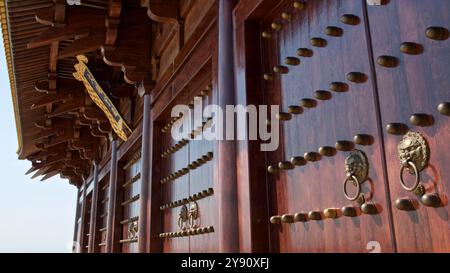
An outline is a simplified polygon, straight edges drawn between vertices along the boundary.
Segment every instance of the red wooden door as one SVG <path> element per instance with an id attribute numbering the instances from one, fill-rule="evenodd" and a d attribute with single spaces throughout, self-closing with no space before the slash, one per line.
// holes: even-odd
<path id="1" fill-rule="evenodd" d="M 215 142 L 204 139 L 200 133 L 209 125 L 205 123 L 198 127 L 193 124 L 194 116 L 193 102 L 194 98 L 201 99 L 203 108 L 213 103 L 212 78 L 212 65 L 211 56 L 199 53 L 198 56 L 194 56 L 186 69 L 185 74 L 181 73 L 179 77 L 174 80 L 175 96 L 158 118 L 158 123 L 162 124 L 162 128 L 154 132 L 156 136 L 154 162 L 160 166 L 159 171 L 154 174 L 152 183 L 157 183 L 161 196 L 158 213 L 153 216 L 152 221 L 159 223 L 159 238 L 161 247 L 160 251 L 167 253 L 208 252 L 217 252 L 219 248 L 215 226 L 217 227 L 217 211 L 216 200 L 214 196 L 214 180 L 215 160 L 214 156 Z M 184 132 L 183 140 L 175 140 L 172 136 L 171 131 L 175 121 L 184 123 L 187 119 L 191 121 L 193 126 L 191 132 Z M 173 118 L 171 111 L 175 105 L 191 106 L 191 112 L 187 111 L 179 118 Z M 199 56 L 203 65 L 197 66 Z M 208 121 L 205 116 L 203 122 Z M 212 54 L 215 51 L 208 51 Z"/>
<path id="2" fill-rule="evenodd" d="M 268 172 L 266 177 L 269 200 L 269 249 L 274 252 L 409 252 L 448 252 L 450 247 L 449 239 L 448 204 L 449 170 L 445 166 L 449 159 L 449 73 L 445 66 L 449 61 L 449 13 L 450 3 L 433 1 L 352 1 L 273 1 L 254 0 L 238 4 L 235 14 L 237 34 L 237 84 L 241 102 L 281 105 L 280 146 L 276 152 L 266 153 Z M 376 205 L 376 211 L 364 210 L 370 207 L 346 200 L 343 191 L 343 183 L 346 179 L 346 160 L 357 150 L 364 152 L 368 161 L 368 177 L 361 187 L 367 205 Z M 414 183 L 414 178 L 408 174 L 412 162 L 418 165 L 425 198 L 405 191 L 400 184 L 400 162 L 396 149 L 408 130 L 420 133 L 424 140 L 403 142 L 406 187 Z M 253 204 L 261 204 L 265 198 L 264 191 L 255 191 Z M 251 155 L 247 166 L 259 166 L 251 160 L 262 156 Z M 420 165 L 421 154 L 429 154 L 429 160 Z M 349 205 L 356 209 L 356 214 L 349 218 Z M 249 153 L 258 153 L 257 149 L 250 143 Z M 249 207 L 249 214 L 262 216 Z M 252 242 L 251 248 L 260 248 L 258 243 Z M 264 96 L 259 98 L 251 92 L 258 92 Z M 408 164 L 407 155 L 413 155 Z M 252 230 L 257 230 L 252 220 Z M 426 142 L 429 147 L 419 146 Z M 371 5 L 378 2 L 382 5 Z"/>
<path id="3" fill-rule="evenodd" d="M 139 152 L 134 155 L 122 169 L 124 173 L 124 181 L 122 185 L 119 186 L 123 189 L 118 191 L 123 192 L 124 196 L 122 204 L 122 218 L 120 222 L 122 226 L 121 238 L 120 242 L 122 245 L 122 253 L 132 253 L 137 252 L 138 231 L 138 227 L 140 203 L 139 201 L 140 195 L 141 169 L 141 156 Z"/>
<path id="4" fill-rule="evenodd" d="M 372 245 L 380 246 L 383 252 L 393 252 L 393 235 L 391 231 L 390 210 L 387 198 L 388 193 L 383 168 L 383 149 L 380 125 L 378 121 L 378 107 L 374 80 L 371 75 L 371 66 L 364 14 L 363 1 L 308 1 L 301 10 L 295 8 L 292 1 L 284 1 L 269 13 L 260 23 L 262 38 L 262 61 L 265 74 L 264 93 L 268 105 L 281 105 L 281 110 L 290 120 L 281 122 L 281 145 L 277 152 L 267 154 L 268 165 L 277 166 L 282 162 L 290 169 L 290 160 L 296 156 L 299 164 L 291 170 L 280 169 L 276 173 L 268 174 L 270 209 L 272 217 L 272 250 L 283 252 L 368 252 Z M 362 213 L 357 204 L 346 199 L 343 193 L 343 184 L 346 178 L 345 160 L 355 148 L 366 154 L 369 165 L 368 180 L 361 186 L 367 202 L 377 206 L 376 216 Z M 351 205 L 356 211 L 356 217 L 345 217 L 340 209 Z M 353 142 L 356 135 L 365 135 L 369 142 L 358 145 Z M 327 220 L 326 209 L 337 212 L 337 218 Z M 343 23 L 343 15 L 355 21 L 350 24 Z M 288 223 L 296 213 L 300 222 Z M 339 147 L 338 141 L 350 147 Z M 302 223 L 301 217 L 309 220 Z M 304 166 L 303 160 L 309 161 Z"/>
<path id="5" fill-rule="evenodd" d="M 397 248 L 401 252 L 450 252 L 450 232 L 448 198 L 450 185 L 450 170 L 447 165 L 450 160 L 450 122 L 448 106 L 450 99 L 450 73 L 448 67 L 450 60 L 450 41 L 447 36 L 450 28 L 450 2 L 429 0 L 398 0 L 386 2 L 379 6 L 368 6 L 368 14 L 373 50 L 381 109 L 381 120 L 383 127 L 391 123 L 403 123 L 411 131 L 420 133 L 429 145 L 429 165 L 419 174 L 427 194 L 437 193 L 442 203 L 436 207 L 428 207 L 420 202 L 420 197 L 405 191 L 401 186 L 399 176 L 400 162 L 397 156 L 397 146 L 403 137 L 389 134 L 385 129 L 384 133 L 386 152 L 386 162 L 393 209 L 393 218 Z M 415 209 L 409 211 L 402 211 L 393 206 L 398 197 L 412 200 Z M 386 67 L 381 56 L 389 56 L 397 60 L 394 65 Z M 406 185 L 410 187 L 415 181 L 412 176 L 405 174 Z M 412 124 L 410 120 L 414 114 L 426 114 L 416 116 Z"/>

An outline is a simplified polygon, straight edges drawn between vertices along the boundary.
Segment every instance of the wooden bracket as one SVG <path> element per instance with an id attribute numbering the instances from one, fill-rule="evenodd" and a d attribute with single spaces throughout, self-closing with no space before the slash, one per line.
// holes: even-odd
<path id="1" fill-rule="evenodd" d="M 180 16 L 180 0 L 141 0 L 141 6 L 147 8 L 147 15 L 154 21 L 162 23 L 169 23 L 173 24 L 177 23 Z"/>
<path id="2" fill-rule="evenodd" d="M 151 50 L 152 22 L 141 8 L 135 8 L 121 11 L 123 14 L 116 43 L 112 46 L 103 45 L 102 49 L 103 59 L 105 63 L 111 66 L 120 67 L 124 73 L 124 79 L 128 84 L 133 84 L 150 81 L 151 75 Z"/>

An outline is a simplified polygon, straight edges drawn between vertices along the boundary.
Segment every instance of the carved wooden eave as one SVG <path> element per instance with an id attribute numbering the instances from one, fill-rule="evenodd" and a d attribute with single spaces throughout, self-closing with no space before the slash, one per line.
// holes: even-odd
<path id="1" fill-rule="evenodd" d="M 72 78 L 73 58 L 80 54 L 86 55 L 89 59 L 92 70 L 100 85 L 104 86 L 113 103 L 135 96 L 137 83 L 152 86 L 152 49 L 155 21 L 162 23 L 180 23 L 180 1 L 103 0 L 99 1 L 81 1 L 81 5 L 69 6 L 65 0 L 28 0 L 23 5 L 15 4 L 5 10 L 4 1 L 0 0 L 0 7 L 2 27 L 14 101 L 20 148 L 19 158 L 30 160 L 33 165 L 28 173 L 34 173 L 34 177 L 43 176 L 42 180 L 46 180 L 58 174 L 69 179 L 72 184 L 80 186 L 91 170 L 93 160 L 99 160 L 113 130 L 106 116 L 93 102 L 86 93 L 82 84 Z M 17 25 L 7 27 L 7 15 L 13 24 L 30 26 L 30 30 L 24 31 Z"/>

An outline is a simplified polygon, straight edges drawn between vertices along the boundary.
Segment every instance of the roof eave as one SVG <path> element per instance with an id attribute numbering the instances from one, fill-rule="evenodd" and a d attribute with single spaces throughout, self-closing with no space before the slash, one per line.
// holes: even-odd
<path id="1" fill-rule="evenodd" d="M 19 111 L 19 106 L 17 96 L 16 82 L 15 81 L 14 70 L 12 56 L 12 51 L 10 35 L 8 19 L 7 12 L 6 13 L 7 8 L 4 0 L 0 0 L 0 18 L 3 40 L 6 60 L 11 89 L 16 127 L 18 144 L 17 154 L 19 155 L 19 159 L 25 159 L 21 157 L 23 146 L 21 127 Z"/>

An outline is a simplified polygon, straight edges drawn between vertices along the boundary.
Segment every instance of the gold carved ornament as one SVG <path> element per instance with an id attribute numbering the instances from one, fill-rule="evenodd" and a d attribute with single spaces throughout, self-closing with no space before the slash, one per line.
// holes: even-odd
<path id="1" fill-rule="evenodd" d="M 101 87 L 97 82 L 87 66 L 88 60 L 86 56 L 82 55 L 78 55 L 76 59 L 80 62 L 75 65 L 76 72 L 73 73 L 74 78 L 79 81 L 83 82 L 89 95 L 96 105 L 104 112 L 110 123 L 114 131 L 123 141 L 127 141 L 132 132 L 131 128 L 127 124 L 117 109 L 106 94 Z"/>

